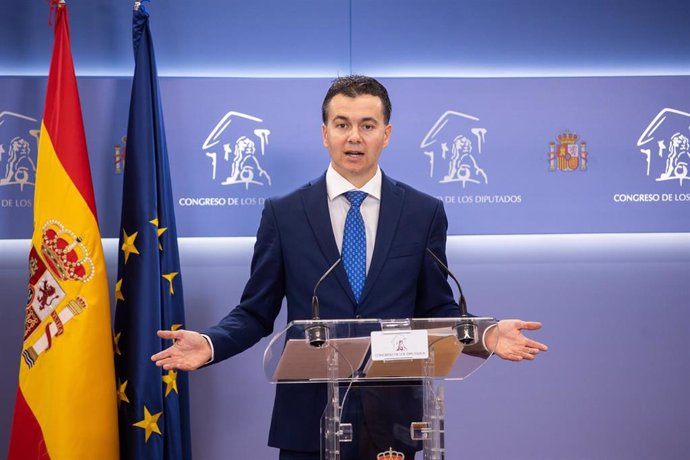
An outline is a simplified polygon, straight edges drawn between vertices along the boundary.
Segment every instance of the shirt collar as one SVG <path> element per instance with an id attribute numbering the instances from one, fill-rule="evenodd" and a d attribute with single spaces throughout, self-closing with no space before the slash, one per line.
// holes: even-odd
<path id="1" fill-rule="evenodd" d="M 346 192 L 353 190 L 360 190 L 365 192 L 380 201 L 382 182 L 382 173 L 380 167 L 377 166 L 377 170 L 375 174 L 362 188 L 358 189 L 335 170 L 330 163 L 326 173 L 326 182 L 327 192 L 329 200 L 332 200 Z"/>

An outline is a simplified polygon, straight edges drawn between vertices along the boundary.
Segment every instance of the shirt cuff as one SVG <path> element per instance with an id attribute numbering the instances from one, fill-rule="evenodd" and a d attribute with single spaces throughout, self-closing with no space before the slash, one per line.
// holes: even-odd
<path id="1" fill-rule="evenodd" d="M 211 339 L 208 335 L 204 334 L 200 334 L 207 342 L 211 350 L 211 356 L 209 360 L 203 365 L 208 365 L 214 361 L 214 347 Z"/>
<path id="2" fill-rule="evenodd" d="M 486 342 L 486 338 L 487 334 L 492 328 L 497 327 L 498 323 L 496 323 L 491 325 L 485 329 L 482 335 L 482 344 L 485 350 L 489 351 L 490 352 L 494 354 L 495 350 L 491 350 L 487 347 Z"/>

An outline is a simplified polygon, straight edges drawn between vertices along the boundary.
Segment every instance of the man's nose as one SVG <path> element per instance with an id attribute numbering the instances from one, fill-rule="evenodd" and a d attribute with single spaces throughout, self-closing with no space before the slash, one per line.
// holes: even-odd
<path id="1" fill-rule="evenodd" d="M 358 127 L 352 127 L 348 134 L 348 142 L 351 143 L 360 143 L 361 141 L 361 137 L 360 132 Z"/>

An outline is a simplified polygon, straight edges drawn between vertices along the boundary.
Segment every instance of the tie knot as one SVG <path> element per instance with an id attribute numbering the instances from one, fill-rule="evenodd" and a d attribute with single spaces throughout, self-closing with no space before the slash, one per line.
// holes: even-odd
<path id="1" fill-rule="evenodd" d="M 369 195 L 365 192 L 361 191 L 351 191 L 343 193 L 353 207 L 359 208 L 364 199 Z"/>

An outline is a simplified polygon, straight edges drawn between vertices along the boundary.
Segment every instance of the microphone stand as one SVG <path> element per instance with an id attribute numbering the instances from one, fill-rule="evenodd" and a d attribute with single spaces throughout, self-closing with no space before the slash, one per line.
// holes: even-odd
<path id="1" fill-rule="evenodd" d="M 322 324 L 309 326 L 305 330 L 305 337 L 307 341 L 312 347 L 319 348 L 323 347 L 328 341 L 328 328 Z M 316 321 L 320 320 L 320 307 L 317 294 L 317 290 L 321 283 L 328 277 L 341 261 L 342 259 L 338 258 L 319 279 L 314 287 L 312 299 L 312 320 Z"/>
<path id="2" fill-rule="evenodd" d="M 471 316 L 468 312 L 465 298 L 462 291 L 460 283 L 450 270 L 436 254 L 428 248 L 426 248 L 428 253 L 444 271 L 448 275 L 453 279 L 458 289 L 459 295 L 459 302 L 460 316 L 461 320 L 454 327 L 454 329 L 456 336 L 460 342 L 466 345 L 471 345 L 476 343 L 477 329 Z"/>

